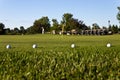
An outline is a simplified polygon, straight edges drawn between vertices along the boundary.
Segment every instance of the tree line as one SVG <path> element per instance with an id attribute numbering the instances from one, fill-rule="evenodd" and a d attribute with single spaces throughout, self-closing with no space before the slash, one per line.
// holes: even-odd
<path id="1" fill-rule="evenodd" d="M 77 31 L 78 32 L 82 32 L 84 30 L 95 30 L 104 29 L 108 31 L 108 32 L 110 31 L 114 34 L 119 33 L 120 31 L 120 26 L 116 25 L 112 25 L 111 26 L 110 21 L 108 21 L 109 25 L 108 27 L 103 27 L 101 28 L 97 23 L 93 23 L 92 26 L 87 26 L 84 22 L 84 21 L 74 18 L 73 19 L 73 14 L 69 13 L 64 13 L 62 17 L 62 19 L 60 23 L 56 20 L 58 19 L 52 19 L 52 24 L 50 24 L 50 21 L 48 17 L 46 16 L 41 17 L 41 18 L 34 21 L 33 25 L 29 27 L 26 29 L 25 30 L 24 26 L 20 26 L 20 28 L 15 27 L 14 29 L 6 28 L 5 29 L 5 25 L 4 23 L 0 23 L 0 34 L 3 35 L 13 35 L 28 34 L 39 34 L 46 33 L 50 33 L 54 31 L 54 34 L 57 34 L 61 32 L 61 34 L 68 33 L 69 31 L 69 33 L 73 30 Z M 117 18 L 120 24 L 120 7 L 118 7 L 118 11 L 119 10 L 117 14 Z"/>

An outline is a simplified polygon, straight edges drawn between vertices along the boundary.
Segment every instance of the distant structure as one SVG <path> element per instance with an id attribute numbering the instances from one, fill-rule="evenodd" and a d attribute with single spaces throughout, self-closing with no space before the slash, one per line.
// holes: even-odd
<path id="1" fill-rule="evenodd" d="M 111 35 L 112 33 L 113 32 L 106 29 L 96 29 L 84 30 L 78 31 L 75 29 L 70 30 L 72 31 L 63 31 L 65 32 L 61 31 L 59 32 L 60 36 L 61 34 L 72 35 Z"/>
<path id="2" fill-rule="evenodd" d="M 108 33 L 109 32 L 105 29 L 94 29 L 90 30 L 83 30 L 79 33 L 82 35 L 107 35 Z"/>
<path id="3" fill-rule="evenodd" d="M 45 32 L 43 26 L 42 29 L 42 34 L 46 33 Z"/>
<path id="4" fill-rule="evenodd" d="M 56 34 L 56 31 L 54 30 L 52 30 L 52 34 Z"/>

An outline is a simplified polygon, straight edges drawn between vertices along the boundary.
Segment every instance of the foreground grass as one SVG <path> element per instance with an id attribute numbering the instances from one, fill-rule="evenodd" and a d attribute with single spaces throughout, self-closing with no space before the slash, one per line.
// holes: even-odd
<path id="1" fill-rule="evenodd" d="M 81 80 L 89 80 L 87 79 L 94 80 L 104 80 L 108 79 L 111 80 L 115 80 L 120 79 L 120 50 L 119 48 L 120 44 L 120 40 L 119 39 L 120 35 L 104 36 L 63 36 L 53 35 L 55 36 L 49 35 L 28 35 L 24 36 L 0 36 L 0 49 L 1 47 L 0 54 L 0 79 L 3 80 L 22 80 L 20 79 L 29 80 L 50 80 L 48 79 L 54 80 L 59 79 L 57 80 L 63 79 L 72 80 L 70 79 Z M 38 48 L 36 49 L 32 49 L 31 45 L 34 43 L 38 44 Z M 10 44 L 12 45 L 12 49 L 5 49 L 5 44 Z M 109 42 L 113 44 L 111 48 L 107 48 L 105 44 Z M 76 44 L 76 48 L 72 49 L 70 47 L 71 42 Z"/>

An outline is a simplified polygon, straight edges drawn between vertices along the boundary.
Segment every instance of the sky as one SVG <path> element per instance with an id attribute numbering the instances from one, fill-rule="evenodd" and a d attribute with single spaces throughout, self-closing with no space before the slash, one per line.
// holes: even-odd
<path id="1" fill-rule="evenodd" d="M 25 26 L 23 27 L 27 28 L 33 25 L 33 22 L 38 19 L 39 19 L 44 16 L 48 16 L 48 17 L 50 20 L 50 22 L 53 18 L 58 20 L 60 22 L 64 13 L 69 13 L 73 14 L 73 18 L 76 18 L 80 20 L 84 21 L 84 22 L 87 26 L 91 26 L 93 23 L 97 23 L 100 27 L 105 26 L 107 27 L 108 26 L 108 22 L 110 19 L 110 24 L 113 25 L 113 24 L 118 25 L 119 25 L 119 23 L 116 17 L 116 16 L 118 12 L 117 7 L 120 6 L 120 0 L 0 0 L 0 22 L 5 24 L 6 29 L 7 28 L 11 28 L 12 29 L 16 27 Z"/>

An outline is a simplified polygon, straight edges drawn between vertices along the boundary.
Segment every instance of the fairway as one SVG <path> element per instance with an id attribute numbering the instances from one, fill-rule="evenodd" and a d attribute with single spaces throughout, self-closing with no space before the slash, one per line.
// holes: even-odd
<path id="1" fill-rule="evenodd" d="M 10 36 L 12 35 L 8 35 L 4 36 L 0 36 L 0 48 L 3 49 L 4 49 L 7 44 L 9 44 L 13 47 L 11 48 L 16 50 L 19 49 L 23 49 L 27 50 L 28 49 L 32 49 L 32 45 L 35 44 L 39 45 L 38 46 L 38 49 L 43 49 L 47 50 L 51 49 L 54 50 L 56 48 L 62 49 L 63 48 L 70 48 L 70 46 L 73 42 L 78 48 L 81 47 L 99 47 L 106 48 L 107 43 L 111 43 L 112 45 L 112 47 L 116 47 L 116 49 L 119 45 L 120 47 L 120 35 L 116 35 L 100 36 L 85 36 L 75 35 L 77 36 L 73 35 L 69 36 L 65 35 L 16 35 Z"/>
<path id="2" fill-rule="evenodd" d="M 119 50 L 120 42 L 120 35 L 113 35 L 95 36 L 70 35 L 69 36 L 65 35 L 55 35 L 47 34 L 43 35 L 38 34 L 34 35 L 0 35 L 0 79 L 3 80 L 22 80 L 20 79 L 29 80 L 58 80 L 62 79 L 67 80 L 107 80 L 105 79 L 113 80 L 120 79 L 120 48 Z M 107 43 L 111 43 L 112 46 L 108 48 L 106 47 Z M 37 44 L 38 47 L 33 49 L 32 46 L 33 44 Z M 7 44 L 11 45 L 11 49 L 6 49 Z M 75 48 L 71 48 L 71 44 L 75 44 Z"/>

